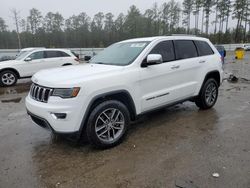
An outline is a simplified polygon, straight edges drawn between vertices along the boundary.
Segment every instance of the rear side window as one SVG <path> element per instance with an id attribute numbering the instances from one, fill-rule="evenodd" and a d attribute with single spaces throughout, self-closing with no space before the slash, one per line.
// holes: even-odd
<path id="1" fill-rule="evenodd" d="M 70 57 L 70 55 L 64 52 L 60 51 L 59 52 L 61 55 L 61 57 Z"/>
<path id="2" fill-rule="evenodd" d="M 196 48 L 196 47 L 193 41 L 189 40 L 178 40 L 174 41 L 176 56 L 177 59 L 184 59 L 191 58 L 199 56 L 198 55 Z"/>
<path id="3" fill-rule="evenodd" d="M 175 60 L 175 56 L 173 42 L 171 41 L 164 41 L 162 42 L 161 42 L 154 47 L 150 53 L 151 54 L 161 54 L 163 59 L 163 62 L 167 62 Z"/>
<path id="4" fill-rule="evenodd" d="M 66 53 L 61 51 L 46 51 L 46 58 L 50 58 L 63 57 L 67 57 L 70 56 Z"/>
<path id="5" fill-rule="evenodd" d="M 197 47 L 198 52 L 199 56 L 205 56 L 214 54 L 213 50 L 211 48 L 207 42 L 201 41 L 194 41 Z"/>

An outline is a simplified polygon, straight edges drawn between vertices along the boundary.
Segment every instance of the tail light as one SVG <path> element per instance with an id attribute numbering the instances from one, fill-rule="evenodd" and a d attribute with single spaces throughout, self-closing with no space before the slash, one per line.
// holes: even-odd
<path id="1" fill-rule="evenodd" d="M 80 61 L 79 58 L 75 58 L 74 60 L 78 62 Z"/>

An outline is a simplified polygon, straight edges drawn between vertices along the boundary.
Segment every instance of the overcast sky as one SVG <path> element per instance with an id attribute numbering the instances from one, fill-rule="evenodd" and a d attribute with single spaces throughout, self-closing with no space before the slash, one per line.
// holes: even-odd
<path id="1" fill-rule="evenodd" d="M 74 14 L 77 15 L 82 12 L 86 12 L 92 19 L 95 13 L 101 12 L 105 13 L 112 12 L 116 17 L 120 12 L 126 13 L 131 5 L 136 5 L 143 13 L 147 9 L 152 7 L 153 3 L 156 2 L 160 5 L 164 2 L 170 1 L 168 0 L 109 0 L 67 0 L 0 0 L 0 15 L 6 22 L 10 30 L 11 29 L 15 29 L 14 24 L 10 10 L 14 8 L 20 11 L 20 17 L 26 19 L 29 14 L 29 10 L 32 8 L 36 8 L 42 12 L 43 16 L 49 11 L 54 12 L 58 12 L 62 14 L 65 19 L 66 19 Z M 234 27 L 236 23 L 230 19 L 230 27 Z M 214 15 L 210 17 L 210 21 L 214 20 Z M 175 0 L 181 3 L 182 3 L 182 0 Z M 193 18 L 191 22 L 193 27 L 193 23 Z M 210 27 L 210 31 L 211 31 L 213 27 Z"/>
<path id="2" fill-rule="evenodd" d="M 76 15 L 82 12 L 86 12 L 89 16 L 93 17 L 93 15 L 101 11 L 105 13 L 112 12 L 116 16 L 121 12 L 126 13 L 130 6 L 134 4 L 142 11 L 148 8 L 151 8 L 154 2 L 161 4 L 167 0 L 154 0 L 156 1 L 148 0 L 87 0 L 46 0 L 0 0 L 0 16 L 6 21 L 9 26 L 14 24 L 11 17 L 10 9 L 15 8 L 20 11 L 21 18 L 25 18 L 28 16 L 30 8 L 36 8 L 42 12 L 43 16 L 49 11 L 54 12 L 58 12 L 62 14 L 64 18 L 67 18 L 74 14 Z M 180 2 L 182 0 L 176 0 Z"/>

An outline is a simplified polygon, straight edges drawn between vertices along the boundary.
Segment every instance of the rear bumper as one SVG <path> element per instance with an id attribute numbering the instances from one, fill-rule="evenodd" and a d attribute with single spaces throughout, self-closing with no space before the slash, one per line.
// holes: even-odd
<path id="1" fill-rule="evenodd" d="M 221 86 L 223 82 L 224 78 L 224 72 L 222 68 L 220 71 L 220 85 L 218 86 Z"/>

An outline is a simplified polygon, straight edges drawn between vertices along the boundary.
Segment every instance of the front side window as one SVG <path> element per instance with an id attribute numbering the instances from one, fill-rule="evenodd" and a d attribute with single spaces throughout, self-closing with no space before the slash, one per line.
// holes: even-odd
<path id="1" fill-rule="evenodd" d="M 109 47 L 105 49 L 97 55 L 92 58 L 90 62 L 90 63 L 97 64 L 114 65 L 121 66 L 125 66 L 130 64 L 136 59 L 149 43 L 150 42 L 147 41 L 143 42 L 126 42 L 118 43 L 114 44 Z"/>
<path id="2" fill-rule="evenodd" d="M 163 62 L 167 62 L 175 60 L 175 56 L 173 42 L 171 41 L 163 41 L 165 42 L 160 42 L 160 43 L 156 45 L 150 53 L 151 54 L 161 54 L 162 56 Z"/>
<path id="3" fill-rule="evenodd" d="M 44 58 L 44 52 L 42 51 L 38 51 L 40 52 L 36 52 L 32 53 L 29 57 L 33 60 L 42 59 Z"/>
<path id="4" fill-rule="evenodd" d="M 214 54 L 214 53 L 210 46 L 209 46 L 207 42 L 201 41 L 194 41 L 197 47 L 197 49 L 200 57 L 201 56 L 205 56 Z"/>
<path id="5" fill-rule="evenodd" d="M 176 58 L 179 60 L 180 59 L 184 59 L 197 57 L 198 55 L 195 44 L 194 43 L 192 40 L 177 40 L 175 41 L 174 42 L 175 50 L 176 54 Z"/>

